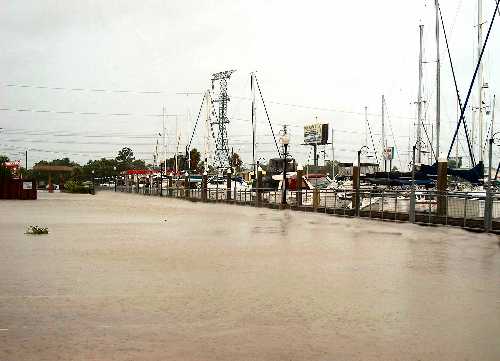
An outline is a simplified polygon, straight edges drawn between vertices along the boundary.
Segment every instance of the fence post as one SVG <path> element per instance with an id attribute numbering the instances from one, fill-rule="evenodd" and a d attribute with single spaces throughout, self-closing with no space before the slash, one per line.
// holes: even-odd
<path id="1" fill-rule="evenodd" d="M 315 212 L 316 212 L 319 206 L 320 200 L 320 194 L 319 189 L 315 187 L 313 190 L 313 208 Z"/>
<path id="2" fill-rule="evenodd" d="M 168 177 L 168 196 L 172 197 L 173 195 L 173 175 L 171 172 L 170 175 Z"/>
<path id="3" fill-rule="evenodd" d="M 303 168 L 300 164 L 297 168 L 297 174 L 296 181 L 297 179 L 296 186 L 296 191 L 297 191 L 296 195 L 296 199 L 297 205 L 298 207 L 302 206 L 302 190 L 303 172 Z"/>
<path id="4" fill-rule="evenodd" d="M 262 186 L 262 170 L 259 166 L 258 168 L 257 175 L 257 183 L 256 181 L 257 187 L 256 192 L 257 206 L 260 206 L 262 201 L 262 194 L 261 190 Z"/>
<path id="5" fill-rule="evenodd" d="M 354 193 L 352 197 L 352 207 L 355 211 L 355 216 L 359 217 L 360 206 L 360 202 L 359 183 L 360 170 L 359 166 L 353 166 L 353 189 Z"/>
<path id="6" fill-rule="evenodd" d="M 413 183 L 412 186 L 410 195 L 409 214 L 409 220 L 411 223 L 415 223 L 416 219 L 415 215 L 416 209 L 416 201 L 415 186 Z"/>
<path id="7" fill-rule="evenodd" d="M 190 197 L 190 181 L 189 174 L 186 170 L 185 175 L 184 183 L 185 187 L 185 198 L 189 199 Z"/>
<path id="8" fill-rule="evenodd" d="M 491 190 L 490 185 L 489 185 L 486 191 L 485 205 L 484 208 L 484 230 L 487 232 L 491 232 L 492 228 L 492 194 Z"/>
<path id="9" fill-rule="evenodd" d="M 207 191 L 208 179 L 208 175 L 206 171 L 204 171 L 202 178 L 202 201 L 206 202 L 207 200 Z"/>
<path id="10" fill-rule="evenodd" d="M 232 196 L 231 181 L 231 169 L 230 167 L 227 171 L 226 188 L 226 201 L 231 201 Z"/>
<path id="11" fill-rule="evenodd" d="M 447 208 L 447 199 L 445 194 L 447 189 L 447 164 L 448 166 L 447 159 L 443 160 L 439 159 L 438 166 L 437 190 L 438 194 L 437 201 L 437 216 L 445 216 Z"/>

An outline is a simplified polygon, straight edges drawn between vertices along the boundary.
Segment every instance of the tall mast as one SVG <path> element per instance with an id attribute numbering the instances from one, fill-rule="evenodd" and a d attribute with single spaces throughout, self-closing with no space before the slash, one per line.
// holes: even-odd
<path id="1" fill-rule="evenodd" d="M 252 99 L 251 110 L 252 132 L 252 158 L 254 175 L 258 174 L 257 173 L 256 156 L 256 114 L 255 109 L 256 111 L 255 104 L 255 93 L 254 78 L 254 74 L 252 71 L 251 76 L 251 85 Z"/>
<path id="2" fill-rule="evenodd" d="M 204 152 L 204 170 L 208 172 L 208 166 L 209 150 L 210 128 L 210 107 L 211 103 L 210 94 L 209 90 L 206 90 L 205 95 L 206 112 L 205 125 L 206 135 L 205 133 Z"/>
<path id="3" fill-rule="evenodd" d="M 368 144 L 368 120 L 367 107 L 366 105 L 364 109 L 365 111 L 365 144 L 364 144 L 367 148 Z"/>
<path id="4" fill-rule="evenodd" d="M 178 170 L 178 150 L 180 138 L 178 130 L 178 119 L 177 115 L 175 115 L 176 123 L 176 144 L 175 161 L 175 172 L 177 176 Z"/>
<path id="5" fill-rule="evenodd" d="M 483 84 L 483 71 L 482 62 L 480 62 L 478 70 L 478 76 L 477 80 L 478 90 L 478 149 L 479 161 L 483 161 L 483 149 L 484 135 L 483 112 L 482 113 L 483 104 L 482 106 L 483 98 L 482 90 Z M 482 0 L 478 0 L 478 22 L 477 26 L 478 32 L 477 57 L 480 58 L 481 54 L 483 41 L 482 38 Z"/>
<path id="6" fill-rule="evenodd" d="M 491 131 L 490 133 L 492 138 L 495 131 L 495 113 L 496 99 L 496 95 L 494 95 L 493 98 L 492 108 L 491 125 Z"/>
<path id="7" fill-rule="evenodd" d="M 165 107 L 163 107 L 162 110 L 162 123 L 163 127 L 162 131 L 163 145 L 163 149 L 164 167 L 164 171 L 166 175 L 167 160 L 167 156 L 166 139 L 166 135 L 165 116 Z"/>
<path id="8" fill-rule="evenodd" d="M 335 161 L 335 155 L 334 138 L 334 130 L 332 125 L 331 134 L 332 152 L 332 180 L 335 180 L 335 167 L 334 169 Z"/>
<path id="9" fill-rule="evenodd" d="M 418 89 L 417 112 L 417 155 L 416 162 L 421 164 L 421 131 L 422 115 L 421 117 L 422 111 L 422 88 L 423 66 L 423 25 L 419 25 L 420 42 L 419 51 L 419 70 Z"/>
<path id="10" fill-rule="evenodd" d="M 438 160 L 440 152 L 440 91 L 440 56 L 439 25 L 439 4 L 438 0 L 435 0 L 436 24 L 435 30 L 436 40 L 436 155 L 436 161 Z"/>
<path id="11" fill-rule="evenodd" d="M 386 160 L 384 156 L 385 152 L 386 145 L 385 138 L 385 114 L 384 109 L 385 97 L 386 96 L 382 95 L 381 114 L 381 127 L 382 125 L 381 133 L 382 153 L 382 158 L 384 162 L 384 171 L 386 171 Z"/>

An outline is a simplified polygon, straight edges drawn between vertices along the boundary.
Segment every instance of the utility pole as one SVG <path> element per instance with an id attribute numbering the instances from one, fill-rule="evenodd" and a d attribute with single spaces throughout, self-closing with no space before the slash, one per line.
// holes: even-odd
<path id="1" fill-rule="evenodd" d="M 28 150 L 26 150 L 25 153 L 25 168 L 27 172 L 28 169 Z"/>
<path id="2" fill-rule="evenodd" d="M 420 40 L 419 55 L 419 70 L 418 89 L 417 112 L 417 140 L 416 144 L 418 144 L 416 161 L 421 164 L 421 134 L 422 112 L 422 88 L 423 66 L 423 31 L 424 25 L 419 25 Z"/>
<path id="3" fill-rule="evenodd" d="M 438 161 L 440 152 L 440 100 L 441 102 L 440 95 L 440 46 L 439 33 L 440 35 L 439 26 L 439 1 L 435 0 L 436 24 L 435 32 L 436 38 L 436 152 L 435 157 L 436 155 L 436 161 Z"/>
<path id="4" fill-rule="evenodd" d="M 483 161 L 483 148 L 484 136 L 483 111 L 482 113 L 483 105 L 483 69 L 482 62 L 479 63 L 477 81 L 478 89 L 478 143 L 479 161 Z M 478 22 L 477 26 L 478 32 L 477 56 L 479 60 L 481 56 L 483 42 L 482 37 L 482 27 L 483 23 L 482 16 L 482 0 L 478 0 Z"/>

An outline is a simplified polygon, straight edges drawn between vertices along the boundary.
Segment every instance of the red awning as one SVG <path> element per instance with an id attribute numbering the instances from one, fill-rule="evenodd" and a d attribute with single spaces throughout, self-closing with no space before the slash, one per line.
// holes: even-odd
<path id="1" fill-rule="evenodd" d="M 129 175 L 145 175 L 153 174 L 157 174 L 161 173 L 157 170 L 125 170 L 127 171 L 122 172 L 122 174 Z"/>

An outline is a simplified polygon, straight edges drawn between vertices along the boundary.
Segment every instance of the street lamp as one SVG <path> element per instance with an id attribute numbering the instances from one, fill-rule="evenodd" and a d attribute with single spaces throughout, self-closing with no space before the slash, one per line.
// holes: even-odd
<path id="1" fill-rule="evenodd" d="M 411 223 L 415 223 L 415 212 L 416 200 L 415 196 L 416 188 L 415 180 L 416 158 L 415 160 L 417 147 L 421 149 L 424 144 L 421 140 L 417 140 L 417 142 L 413 145 L 412 150 L 412 155 L 411 184 L 410 203 L 409 216 L 409 220 Z"/>
<path id="2" fill-rule="evenodd" d="M 284 150 L 284 155 L 283 176 L 283 185 L 282 200 L 281 204 L 286 205 L 287 203 L 286 199 L 287 185 L 287 177 L 286 179 L 287 171 L 287 149 L 289 142 L 289 138 L 288 133 L 284 133 L 281 138 L 281 143 L 283 144 Z"/>

